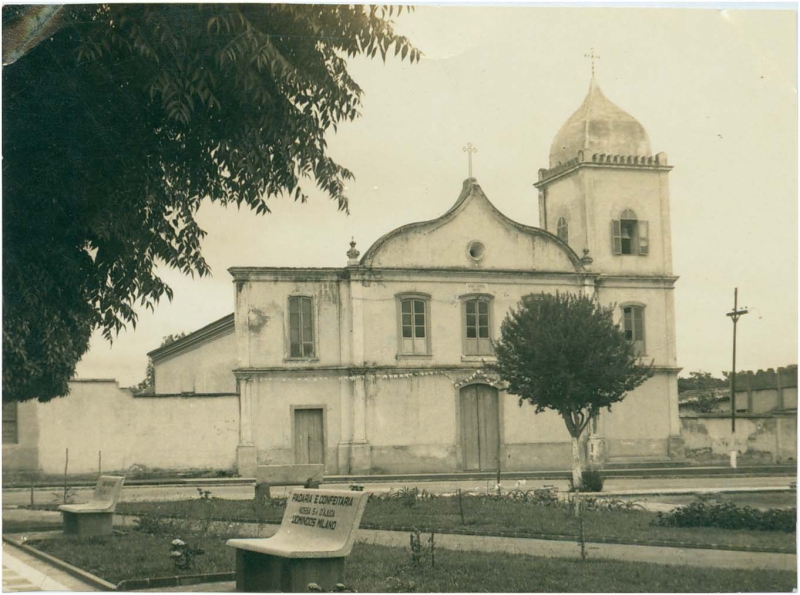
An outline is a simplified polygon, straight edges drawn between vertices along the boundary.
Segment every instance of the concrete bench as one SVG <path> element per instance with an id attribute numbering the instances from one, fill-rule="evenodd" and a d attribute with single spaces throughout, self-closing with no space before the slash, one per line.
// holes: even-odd
<path id="1" fill-rule="evenodd" d="M 84 535 L 110 535 L 113 531 L 113 514 L 117 504 L 124 481 L 124 477 L 110 476 L 100 476 L 91 499 L 88 503 L 72 505 L 63 505 L 58 508 L 63 514 L 63 530 L 65 534 Z"/>
<path id="2" fill-rule="evenodd" d="M 323 590 L 331 591 L 343 580 L 344 560 L 351 550 L 370 493 L 360 492 L 296 488 L 291 492 L 279 530 L 273 537 L 264 539 L 230 539 L 226 545 L 236 548 L 236 591 L 241 592 L 305 592 L 308 583 L 317 583 Z"/>
<path id="3" fill-rule="evenodd" d="M 301 464 L 299 465 L 262 465 L 257 467 L 256 476 L 255 498 L 259 501 L 271 497 L 270 486 L 295 486 L 318 487 L 324 476 L 324 464 Z"/>

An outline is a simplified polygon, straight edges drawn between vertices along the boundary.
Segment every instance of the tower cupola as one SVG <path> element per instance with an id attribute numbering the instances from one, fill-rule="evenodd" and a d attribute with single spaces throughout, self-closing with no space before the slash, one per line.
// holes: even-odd
<path id="1" fill-rule="evenodd" d="M 576 158 L 581 150 L 589 159 L 594 154 L 647 157 L 651 156 L 650 142 L 646 130 L 637 120 L 606 98 L 594 77 L 592 77 L 588 93 L 583 103 L 564 124 L 555 137 L 550 150 L 550 169 Z"/>

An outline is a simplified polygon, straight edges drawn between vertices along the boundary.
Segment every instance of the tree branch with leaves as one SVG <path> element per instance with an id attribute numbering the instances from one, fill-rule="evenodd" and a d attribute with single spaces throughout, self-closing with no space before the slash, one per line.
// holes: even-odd
<path id="1" fill-rule="evenodd" d="M 70 4 L 51 14 L 30 6 L 3 6 L 3 31 L 13 33 L 4 47 L 3 108 L 3 401 L 46 400 L 67 394 L 69 381 L 96 328 L 109 340 L 125 326 L 135 327 L 139 308 L 153 309 L 163 296 L 172 299 L 172 291 L 159 277 L 157 267 L 166 266 L 200 277 L 211 272 L 199 249 L 205 233 L 194 218 L 203 200 L 269 213 L 268 200 L 281 194 L 305 203 L 311 184 L 330 197 L 343 212 L 349 208 L 344 185 L 354 174 L 327 155 L 326 131 L 358 117 L 363 92 L 347 71 L 347 58 L 358 56 L 420 60 L 420 54 L 405 37 L 395 34 L 391 19 L 402 10 L 386 6 L 271 4 Z"/>

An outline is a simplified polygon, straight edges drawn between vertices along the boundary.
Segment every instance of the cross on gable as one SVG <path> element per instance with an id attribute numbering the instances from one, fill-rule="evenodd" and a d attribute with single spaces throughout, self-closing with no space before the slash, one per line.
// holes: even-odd
<path id="1" fill-rule="evenodd" d="M 468 142 L 466 146 L 461 149 L 468 154 L 468 166 L 469 178 L 473 178 L 472 169 L 472 154 L 477 152 L 477 148 L 473 146 L 472 142 Z"/>

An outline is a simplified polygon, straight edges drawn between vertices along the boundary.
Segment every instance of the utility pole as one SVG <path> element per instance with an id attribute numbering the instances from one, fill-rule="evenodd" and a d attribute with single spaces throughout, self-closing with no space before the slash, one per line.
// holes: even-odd
<path id="1" fill-rule="evenodd" d="M 743 315 L 748 313 L 748 309 L 744 308 L 740 310 L 738 308 L 738 288 L 735 288 L 734 297 L 734 310 L 726 314 L 733 320 L 733 351 L 732 362 L 731 385 L 731 424 L 732 436 L 735 432 L 736 412 L 736 405 L 735 401 L 736 393 L 736 332 L 738 319 Z"/>

